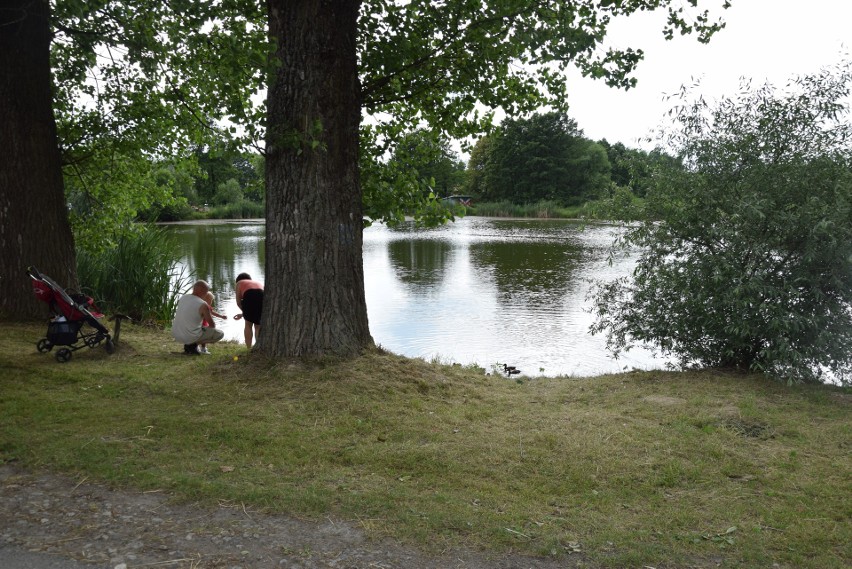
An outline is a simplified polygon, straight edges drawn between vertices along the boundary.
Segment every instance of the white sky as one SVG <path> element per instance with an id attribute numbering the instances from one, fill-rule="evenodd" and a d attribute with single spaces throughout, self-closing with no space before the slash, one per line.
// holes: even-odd
<path id="1" fill-rule="evenodd" d="M 701 79 L 701 93 L 711 99 L 735 93 L 742 77 L 751 78 L 755 84 L 770 82 L 781 88 L 792 76 L 817 72 L 823 67 L 839 62 L 852 48 L 852 0 L 734 0 L 731 9 L 717 11 L 727 23 L 727 27 L 716 34 L 708 45 L 701 44 L 692 36 L 678 36 L 667 42 L 662 36 L 665 14 L 640 14 L 612 23 L 606 45 L 644 49 L 645 55 L 634 76 L 638 79 L 637 87 L 626 92 L 607 87 L 603 82 L 585 78 L 573 70 L 569 75 L 569 114 L 588 138 L 595 140 L 606 138 L 610 143 L 621 142 L 630 147 L 648 147 L 637 140 L 652 133 L 662 123 L 671 104 L 663 101 L 665 95 L 677 92 L 682 84 L 692 84 L 692 78 Z M 710 2 L 709 9 L 719 5 Z"/>

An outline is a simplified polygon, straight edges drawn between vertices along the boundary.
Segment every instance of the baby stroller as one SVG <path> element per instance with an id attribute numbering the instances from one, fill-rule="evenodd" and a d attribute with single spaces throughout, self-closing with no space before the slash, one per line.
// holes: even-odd
<path id="1" fill-rule="evenodd" d="M 93 348 L 103 343 L 106 350 L 110 354 L 115 351 L 115 345 L 108 329 L 102 325 L 98 319 L 104 316 L 94 305 L 92 298 L 79 294 L 70 294 L 50 278 L 42 274 L 34 267 L 29 267 L 26 272 L 32 280 L 33 292 L 38 299 L 48 304 L 52 317 L 48 323 L 47 336 L 37 342 L 36 346 L 39 352 L 48 352 L 55 346 L 64 346 L 55 353 L 56 360 L 61 363 L 69 361 L 72 356 L 72 352 L 85 347 Z"/>

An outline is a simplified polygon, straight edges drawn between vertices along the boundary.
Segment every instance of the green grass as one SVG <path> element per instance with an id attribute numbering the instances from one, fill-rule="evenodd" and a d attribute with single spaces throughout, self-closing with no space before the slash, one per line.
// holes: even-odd
<path id="1" fill-rule="evenodd" d="M 545 219 L 554 218 L 566 218 L 571 219 L 583 217 L 587 206 L 575 206 L 569 207 L 563 206 L 553 201 L 543 201 L 531 204 L 514 204 L 508 201 L 500 202 L 487 202 L 477 203 L 472 207 L 467 209 L 467 215 L 489 217 L 504 217 Z"/>
<path id="2" fill-rule="evenodd" d="M 43 327 L 7 323 L 0 335 L 0 461 L 16 460 L 27 468 L 72 473 L 119 486 L 169 490 L 179 499 L 210 503 L 226 500 L 300 517 L 349 519 L 376 537 L 388 536 L 436 551 L 453 545 L 561 557 L 579 549 L 590 567 L 723 567 L 840 568 L 850 565 L 852 495 L 852 391 L 827 387 L 785 387 L 760 377 L 709 372 L 646 372 L 586 379 L 532 379 L 519 383 L 471 369 L 412 360 L 376 351 L 353 361 L 271 362 L 236 344 L 215 344 L 213 357 L 186 358 L 166 333 L 125 325 L 116 354 L 108 355 L 103 349 L 81 350 L 65 365 L 34 349 Z"/>
<path id="3" fill-rule="evenodd" d="M 212 207 L 207 213 L 207 219 L 250 219 L 263 218 L 265 215 L 265 204 L 254 202 L 247 200 L 240 200 L 239 202 L 231 203 Z"/>

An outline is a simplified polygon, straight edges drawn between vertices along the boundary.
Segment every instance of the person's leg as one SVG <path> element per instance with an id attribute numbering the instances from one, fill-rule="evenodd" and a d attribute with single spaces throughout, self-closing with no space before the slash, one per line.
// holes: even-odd
<path id="1" fill-rule="evenodd" d="M 254 324 L 254 335 L 256 340 L 259 340 L 259 335 L 260 325 L 258 324 Z M 257 347 L 257 341 L 255 341 L 255 347 Z"/>
<path id="2" fill-rule="evenodd" d="M 248 348 L 251 348 L 252 344 L 253 336 L 253 324 L 247 320 L 245 320 L 244 335 L 245 343 Z"/>
<path id="3" fill-rule="evenodd" d="M 202 328 L 202 332 L 201 336 L 198 341 L 199 343 L 204 345 L 217 342 L 223 339 L 224 335 L 224 331 L 218 328 L 208 327 Z M 200 353 L 209 354 L 209 351 L 200 352 Z"/>
<path id="4" fill-rule="evenodd" d="M 254 331 L 254 340 L 258 337 L 257 333 L 262 311 L 263 291 L 259 289 L 251 289 L 246 292 L 242 299 L 243 317 L 246 322 L 245 334 L 247 347 L 252 348 L 252 334 Z"/>

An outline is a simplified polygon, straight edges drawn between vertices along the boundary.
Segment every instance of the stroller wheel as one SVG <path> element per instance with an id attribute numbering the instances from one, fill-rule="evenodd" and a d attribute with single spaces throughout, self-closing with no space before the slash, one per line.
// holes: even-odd
<path id="1" fill-rule="evenodd" d="M 62 348 L 56 353 L 55 358 L 59 363 L 64 363 L 70 360 L 72 356 L 72 351 L 67 348 Z"/>
<path id="2" fill-rule="evenodd" d="M 104 346 L 105 349 L 108 354 L 113 354 L 115 351 L 115 346 L 114 342 L 110 339 L 107 339 Z"/>
<path id="3" fill-rule="evenodd" d="M 36 346 L 38 351 L 42 353 L 50 351 L 52 349 L 53 345 L 48 339 L 44 338 L 37 342 Z"/>

